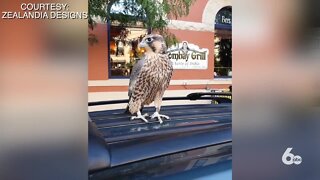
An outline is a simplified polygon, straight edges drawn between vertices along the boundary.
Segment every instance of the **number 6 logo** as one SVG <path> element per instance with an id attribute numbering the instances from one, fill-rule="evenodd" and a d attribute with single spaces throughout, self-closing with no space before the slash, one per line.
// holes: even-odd
<path id="1" fill-rule="evenodd" d="M 282 162 L 286 165 L 290 165 L 294 164 L 298 165 L 301 164 L 302 160 L 301 156 L 292 154 L 291 151 L 294 148 L 290 147 L 288 148 L 287 148 L 282 157 Z"/>

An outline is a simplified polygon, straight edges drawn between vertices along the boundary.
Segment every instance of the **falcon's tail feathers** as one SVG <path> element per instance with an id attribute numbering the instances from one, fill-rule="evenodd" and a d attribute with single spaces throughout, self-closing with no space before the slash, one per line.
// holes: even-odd
<path id="1" fill-rule="evenodd" d="M 132 99 L 131 99 L 128 104 L 128 109 L 131 114 L 137 113 L 139 110 L 142 111 L 142 105 L 140 100 L 136 101 L 132 101 Z"/>
<path id="2" fill-rule="evenodd" d="M 129 110 L 129 103 L 131 99 L 131 96 L 129 96 L 128 105 L 127 103 L 126 109 L 124 113 L 127 114 L 131 114 Z"/>
<path id="3" fill-rule="evenodd" d="M 131 114 L 129 110 L 129 104 L 128 106 L 127 104 L 126 109 L 124 112 L 126 114 Z"/>

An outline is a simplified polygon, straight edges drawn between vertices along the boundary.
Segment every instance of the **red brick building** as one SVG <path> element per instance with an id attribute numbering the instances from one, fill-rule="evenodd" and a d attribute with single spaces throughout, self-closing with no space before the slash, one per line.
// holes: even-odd
<path id="1" fill-rule="evenodd" d="M 192 5 L 188 16 L 179 18 L 174 20 L 170 20 L 168 27 L 173 34 L 181 41 L 186 41 L 190 44 L 193 44 L 202 48 L 208 49 L 207 69 L 175 69 L 173 75 L 168 91 L 165 95 L 169 96 L 184 95 L 190 92 L 197 91 L 206 91 L 212 89 L 227 89 L 232 83 L 231 77 L 232 75 L 231 62 L 227 62 L 231 65 L 228 70 L 228 77 L 215 77 L 215 38 L 226 39 L 231 40 L 231 0 L 198 0 Z M 113 53 L 114 44 L 111 31 L 105 23 L 98 23 L 92 32 L 90 29 L 88 33 L 94 33 L 98 40 L 98 43 L 94 45 L 89 45 L 88 70 L 88 81 L 89 101 L 115 99 L 122 99 L 127 98 L 127 94 L 129 79 L 113 77 L 111 73 L 112 66 L 110 53 Z M 230 11 L 229 16 L 224 12 Z M 108 40 L 109 42 L 110 50 L 108 47 Z"/>

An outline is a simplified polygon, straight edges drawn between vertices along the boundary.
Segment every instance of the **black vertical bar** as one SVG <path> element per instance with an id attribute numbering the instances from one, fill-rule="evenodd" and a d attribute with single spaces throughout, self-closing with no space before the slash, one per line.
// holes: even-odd
<path id="1" fill-rule="evenodd" d="M 108 37 L 107 41 L 108 57 L 107 56 L 108 60 L 107 58 L 108 64 L 108 75 L 109 77 L 107 78 L 111 78 L 111 67 L 112 69 L 111 65 L 110 52 L 111 52 L 110 49 L 110 37 L 111 39 L 110 34 L 111 28 L 110 24 L 110 20 L 108 18 L 107 20 L 107 39 Z"/>

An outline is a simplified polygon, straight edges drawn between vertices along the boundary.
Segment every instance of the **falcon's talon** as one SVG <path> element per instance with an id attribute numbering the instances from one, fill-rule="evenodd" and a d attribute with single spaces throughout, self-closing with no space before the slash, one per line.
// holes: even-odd
<path id="1" fill-rule="evenodd" d="M 150 114 L 146 113 L 142 116 L 145 117 L 149 117 L 149 115 Z"/>
<path id="2" fill-rule="evenodd" d="M 131 120 L 140 119 L 146 122 L 147 124 L 148 122 L 148 120 L 143 116 L 133 116 L 132 115 Z"/>
<path id="3" fill-rule="evenodd" d="M 163 122 L 164 121 L 160 118 L 162 117 L 166 119 L 170 119 L 169 116 L 164 115 L 160 114 L 157 112 L 155 112 L 151 117 L 152 119 L 157 118 L 159 121 L 161 125 Z"/>
<path id="4" fill-rule="evenodd" d="M 137 116 L 133 116 L 132 115 L 131 120 L 138 119 L 140 119 L 146 122 L 147 124 L 148 122 L 148 120 L 144 117 L 149 116 L 148 113 L 146 113 L 143 115 L 141 115 L 140 111 L 139 113 L 138 111 Z"/>

